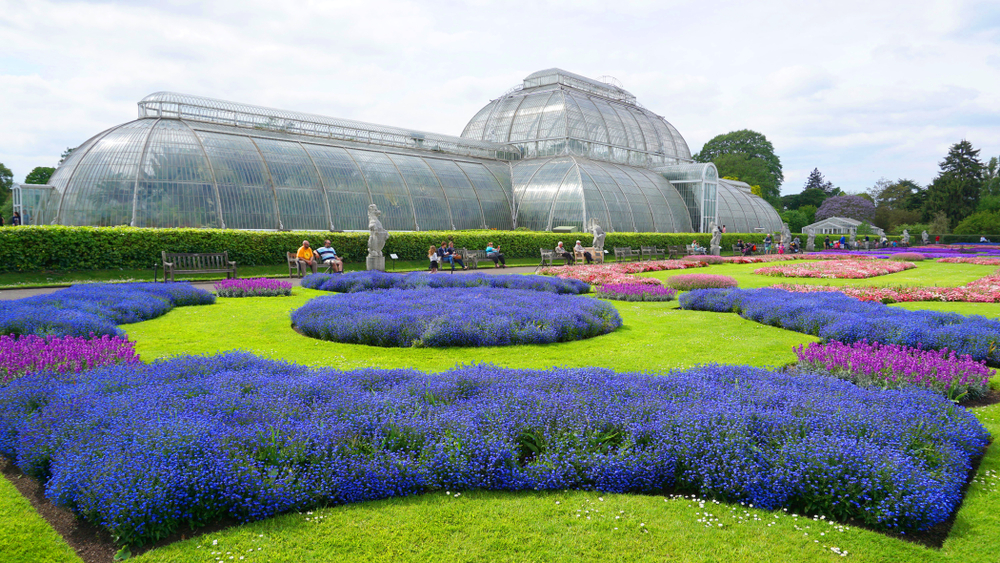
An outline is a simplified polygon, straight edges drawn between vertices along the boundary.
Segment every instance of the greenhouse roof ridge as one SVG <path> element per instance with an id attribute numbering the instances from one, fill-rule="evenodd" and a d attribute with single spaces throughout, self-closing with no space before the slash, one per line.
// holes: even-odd
<path id="1" fill-rule="evenodd" d="M 558 68 L 550 68 L 532 73 L 525 78 L 523 84 L 524 89 L 540 87 L 556 84 L 563 85 L 590 93 L 625 102 L 631 104 L 636 104 L 636 99 L 634 95 L 620 87 L 593 79 Z"/>
<path id="2" fill-rule="evenodd" d="M 252 105 L 199 96 L 163 91 L 150 94 L 138 102 L 139 118 L 164 118 L 205 122 L 252 129 L 278 131 L 288 134 L 339 139 L 349 141 L 401 147 L 504 160 L 516 160 L 520 158 L 519 150 L 509 145 L 357 121 Z"/>

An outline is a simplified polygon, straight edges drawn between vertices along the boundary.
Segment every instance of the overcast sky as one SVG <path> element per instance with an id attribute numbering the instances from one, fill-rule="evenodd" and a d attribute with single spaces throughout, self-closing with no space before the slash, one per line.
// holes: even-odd
<path id="1" fill-rule="evenodd" d="M 773 144 L 786 172 L 782 193 L 797 193 L 813 167 L 846 191 L 862 191 L 882 176 L 930 183 L 950 145 L 964 138 L 980 149 L 984 161 L 1000 154 L 1000 1 L 709 1 L 535 1 L 529 2 L 365 1 L 99 2 L 0 0 L 0 158 L 20 181 L 34 166 L 54 166 L 64 148 L 77 146 L 98 132 L 137 117 L 136 102 L 149 93 L 166 90 L 456 135 L 480 108 L 536 70 L 557 67 L 590 77 L 613 76 L 645 106 L 675 124 L 694 152 L 716 134 L 747 128 L 762 132 Z"/>

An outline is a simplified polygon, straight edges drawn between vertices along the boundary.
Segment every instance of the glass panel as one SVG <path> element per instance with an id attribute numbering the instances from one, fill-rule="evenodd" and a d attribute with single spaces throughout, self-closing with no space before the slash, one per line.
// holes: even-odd
<path id="1" fill-rule="evenodd" d="M 595 106 L 601 114 L 607 126 L 610 144 L 620 147 L 629 147 L 629 140 L 625 128 L 620 118 L 609 102 L 598 98 L 592 100 Z"/>
<path id="2" fill-rule="evenodd" d="M 395 166 L 385 153 L 351 149 L 347 151 L 358 164 L 367 181 L 374 202 L 382 213 L 381 221 L 386 230 L 416 230 L 412 206 L 409 194 Z M 367 229 L 367 211 L 364 222 Z"/>
<path id="3" fill-rule="evenodd" d="M 294 230 L 327 230 L 330 226 L 324 201 L 325 195 L 315 167 L 303 148 L 298 143 L 259 138 L 255 140 L 266 161 L 277 196 L 279 212 L 284 228 Z"/>
<path id="4" fill-rule="evenodd" d="M 607 205 L 601 192 L 591 176 L 587 171 L 584 164 L 577 163 L 580 174 L 584 198 L 585 220 L 585 227 L 589 226 L 592 220 L 596 220 L 606 232 L 613 232 L 614 228 L 609 214 Z"/>
<path id="5" fill-rule="evenodd" d="M 601 113 L 590 98 L 582 96 L 570 96 L 578 105 L 583 114 L 588 126 L 587 139 L 601 144 L 601 146 L 606 146 L 608 142 L 608 130 Z"/>
<path id="6" fill-rule="evenodd" d="M 526 97 L 518 110 L 513 122 L 509 138 L 511 142 L 534 139 L 537 134 L 539 122 L 543 114 L 543 111 L 551 96 L 551 93 L 544 93 Z"/>
<path id="7" fill-rule="evenodd" d="M 430 158 L 423 159 L 434 173 L 447 196 L 448 203 L 451 209 L 451 216 L 456 229 L 477 229 L 484 228 L 483 214 L 476 191 L 465 174 L 454 161 Z"/>
<path id="8" fill-rule="evenodd" d="M 589 127 L 573 95 L 565 95 L 565 112 L 568 130 L 567 135 L 570 140 L 570 153 L 584 155 L 587 154 L 581 150 L 581 146 L 572 142 L 575 140 L 587 140 Z"/>
<path id="9" fill-rule="evenodd" d="M 609 173 L 621 189 L 629 203 L 632 213 L 635 228 L 637 232 L 655 232 L 650 206 L 644 195 L 635 182 L 618 167 L 611 165 L 606 165 L 596 164 Z"/>
<path id="10" fill-rule="evenodd" d="M 553 92 L 549 100 L 542 113 L 541 119 L 539 123 L 538 139 L 566 138 L 565 101 L 565 95 L 561 92 Z M 540 142 L 538 155 L 558 154 L 554 152 L 544 152 Z M 556 147 L 548 147 L 552 151 Z"/>
<path id="11" fill-rule="evenodd" d="M 313 145 L 304 145 L 319 171 L 327 190 L 333 228 L 341 230 L 368 230 L 367 206 L 371 203 L 367 186 L 359 168 L 344 148 Z"/>
<path id="12" fill-rule="evenodd" d="M 581 161 L 580 165 L 584 173 L 590 177 L 596 187 L 600 192 L 605 202 L 609 216 L 609 224 L 601 224 L 606 231 L 635 232 L 635 224 L 633 220 L 631 207 L 625 194 L 607 171 L 595 162 L 591 161 Z"/>
<path id="13" fill-rule="evenodd" d="M 572 226 L 581 231 L 584 229 L 584 197 L 579 166 L 573 166 L 565 176 L 556 195 L 551 214 L 551 227 Z"/>
<path id="14" fill-rule="evenodd" d="M 524 98 L 523 96 L 507 97 L 500 100 L 492 116 L 486 124 L 484 130 L 483 139 L 495 142 L 507 142 L 514 113 L 518 106 Z"/>
<path id="15" fill-rule="evenodd" d="M 467 125 L 461 136 L 467 138 L 482 140 L 484 128 L 487 120 L 495 104 L 491 102 L 479 111 Z"/>
<path id="16" fill-rule="evenodd" d="M 506 187 L 510 185 L 510 175 L 508 167 L 493 166 L 489 167 L 480 164 L 457 162 L 457 166 L 466 174 L 471 181 L 478 196 L 485 220 L 485 228 L 507 230 L 513 230 L 513 222 L 509 197 Z M 498 177 L 500 182 L 505 182 L 504 186 L 498 183 Z"/>
<path id="17" fill-rule="evenodd" d="M 513 177 L 515 193 L 522 193 L 517 211 L 517 226 L 535 230 L 549 230 L 549 219 L 552 205 L 560 185 L 567 173 L 574 164 L 570 158 L 556 158 L 542 163 L 532 178 L 530 167 L 521 168 L 515 167 Z"/>
<path id="18" fill-rule="evenodd" d="M 126 225 L 132 221 L 132 208 L 137 168 L 148 132 L 155 123 L 156 119 L 143 119 L 128 123 L 110 132 L 96 143 L 82 158 L 73 177 L 73 184 L 67 187 L 63 204 L 62 223 L 68 225 L 84 225 L 103 226 Z"/>
<path id="19" fill-rule="evenodd" d="M 138 227 L 220 227 L 212 172 L 196 137 L 187 125 L 177 120 L 162 120 L 154 127 L 147 143 L 146 153 L 139 177 L 134 224 Z"/>
<path id="20" fill-rule="evenodd" d="M 410 193 L 416 215 L 417 224 L 420 230 L 447 230 L 456 228 L 452 219 L 448 201 L 442 189 L 441 185 L 424 160 L 419 157 L 393 154 L 388 156 L 396 165 L 403 177 Z"/>
<path id="21" fill-rule="evenodd" d="M 223 220 L 227 228 L 244 229 L 278 229 L 274 192 L 270 185 L 264 165 L 256 146 L 247 137 L 215 133 L 210 133 L 196 130 L 214 170 L 222 206 Z"/>

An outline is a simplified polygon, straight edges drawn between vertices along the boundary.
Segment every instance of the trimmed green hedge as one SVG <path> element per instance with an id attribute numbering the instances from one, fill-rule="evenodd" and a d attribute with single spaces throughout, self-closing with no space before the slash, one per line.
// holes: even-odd
<path id="1" fill-rule="evenodd" d="M 272 265 L 285 263 L 285 252 L 296 250 L 306 238 L 317 248 L 326 237 L 330 239 L 334 248 L 350 262 L 362 262 L 367 254 L 367 232 L 334 233 L 316 232 L 276 232 L 209 229 L 154 229 L 119 227 L 18 226 L 0 228 L 0 272 L 15 272 L 49 270 L 60 271 L 102 269 L 147 269 L 160 262 L 160 251 L 196 253 L 229 251 L 229 257 L 240 265 Z M 553 248 L 559 240 L 571 248 L 578 238 L 587 247 L 593 242 L 590 233 L 555 234 L 547 232 L 480 230 L 476 231 L 420 232 L 392 232 L 384 249 L 385 254 L 396 253 L 403 260 L 424 260 L 429 246 L 453 237 L 456 247 L 484 249 L 489 241 L 498 244 L 508 258 L 539 257 L 539 248 Z M 685 245 L 696 239 L 703 245 L 708 246 L 710 235 L 698 233 L 608 233 L 604 245 L 609 252 L 616 246 L 650 246 Z M 722 251 L 727 252 L 738 238 L 762 243 L 764 234 L 728 233 L 722 236 Z"/>

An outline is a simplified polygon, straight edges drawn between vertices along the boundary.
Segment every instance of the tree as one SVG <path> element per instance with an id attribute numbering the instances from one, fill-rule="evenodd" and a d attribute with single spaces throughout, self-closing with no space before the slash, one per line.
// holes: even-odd
<path id="1" fill-rule="evenodd" d="M 816 220 L 815 218 L 818 207 L 810 204 L 811 205 L 802 205 L 797 209 L 806 216 L 807 224 L 813 224 Z"/>
<path id="2" fill-rule="evenodd" d="M 49 167 L 35 167 L 25 178 L 25 184 L 38 184 L 42 185 L 47 184 L 50 178 L 55 171 L 55 168 Z"/>
<path id="3" fill-rule="evenodd" d="M 822 220 L 831 217 L 844 217 L 862 221 L 872 222 L 875 214 L 875 209 L 872 202 L 864 198 L 857 196 L 836 196 L 826 199 L 816 212 L 816 220 Z"/>
<path id="4" fill-rule="evenodd" d="M 12 171 L 0 162 L 0 203 L 6 200 L 13 186 L 13 175 Z"/>
<path id="5" fill-rule="evenodd" d="M 835 188 L 832 183 L 826 180 L 821 172 L 815 167 L 807 179 L 803 191 L 813 189 L 817 189 L 828 195 L 832 195 L 832 193 Z"/>
<path id="6" fill-rule="evenodd" d="M 60 160 L 58 161 L 57 166 L 61 166 L 70 155 L 75 149 L 70 147 L 67 147 L 60 156 Z"/>
<path id="7" fill-rule="evenodd" d="M 782 197 L 781 200 L 783 206 L 789 209 L 799 209 L 806 206 L 811 206 L 817 208 L 830 196 L 819 189 L 808 189 L 798 194 Z"/>
<path id="8" fill-rule="evenodd" d="M 1000 162 L 997 157 L 991 157 L 984 169 L 983 185 L 981 189 L 981 196 L 1000 196 Z"/>
<path id="9" fill-rule="evenodd" d="M 787 223 L 791 232 L 801 233 L 803 228 L 810 223 L 804 213 L 800 210 L 790 210 L 780 214 L 782 222 Z"/>
<path id="10" fill-rule="evenodd" d="M 773 146 L 763 134 L 750 130 L 740 130 L 717 136 L 707 142 L 699 153 L 693 155 L 694 160 L 701 162 L 714 162 L 721 175 L 732 175 L 749 184 L 761 186 L 765 199 L 771 200 L 780 197 L 780 187 L 784 179 L 780 159 L 774 152 Z M 734 159 L 733 155 L 743 155 Z"/>
<path id="11" fill-rule="evenodd" d="M 914 199 L 923 189 L 910 179 L 900 179 L 894 182 L 883 177 L 876 181 L 875 185 L 867 190 L 867 195 L 873 199 L 876 206 L 874 221 L 875 225 L 887 231 L 893 231 L 898 224 L 917 223 L 921 217 L 920 213 L 916 210 L 920 208 L 920 204 L 914 205 Z"/>
<path id="12" fill-rule="evenodd" d="M 947 157 L 940 164 L 940 173 L 928 188 L 927 200 L 925 204 L 925 216 L 942 212 L 947 216 L 949 226 L 954 227 L 963 219 L 971 214 L 976 210 L 983 182 L 984 167 L 978 157 L 979 152 L 965 139 L 950 147 Z"/>
<path id="13" fill-rule="evenodd" d="M 1000 213 L 992 212 L 976 212 L 963 219 L 954 229 L 954 234 L 973 235 L 1000 235 Z"/>

